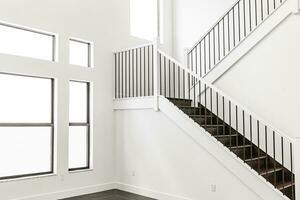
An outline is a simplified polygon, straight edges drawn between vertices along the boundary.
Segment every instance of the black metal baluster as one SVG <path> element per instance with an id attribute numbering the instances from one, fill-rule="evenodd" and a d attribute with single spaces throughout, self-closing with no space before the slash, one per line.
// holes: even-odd
<path id="1" fill-rule="evenodd" d="M 281 137 L 281 147 L 282 153 L 281 151 L 282 155 L 282 167 L 283 165 L 282 174 L 282 178 L 283 190 L 282 191 L 286 190 L 285 189 L 285 174 L 284 159 L 284 150 L 283 137 Z"/>
<path id="2" fill-rule="evenodd" d="M 236 134 L 238 134 L 238 107 L 236 104 L 235 108 L 236 122 Z M 238 143 L 238 137 L 236 137 L 236 146 L 240 145 Z M 245 149 L 245 147 L 242 148 Z"/>
<path id="3" fill-rule="evenodd" d="M 261 152 L 260 147 L 260 123 L 258 119 L 257 121 L 257 135 L 258 149 L 258 158 L 260 157 L 260 150 Z M 260 159 L 258 159 L 258 170 L 259 174 L 261 170 L 260 169 Z"/>
<path id="4" fill-rule="evenodd" d="M 134 52 L 134 48 L 132 51 L 132 89 L 133 97 L 135 97 L 135 80 L 134 82 L 135 78 L 133 77 L 135 77 L 134 70 L 135 72 L 134 68 L 135 70 L 135 65 Z"/>
<path id="5" fill-rule="evenodd" d="M 212 92 L 212 88 L 210 88 L 210 121 L 212 122 L 210 122 L 212 126 L 213 122 L 213 104 L 212 106 L 213 102 L 212 97 L 213 99 Z M 218 127 L 217 128 L 218 130 Z"/>
<path id="6" fill-rule="evenodd" d="M 196 115 L 196 88 L 195 81 L 196 81 L 194 76 L 192 77 L 193 85 L 193 96 L 194 100 L 193 98 L 194 104 L 194 115 Z"/>
<path id="7" fill-rule="evenodd" d="M 154 95 L 154 47 L 152 44 L 152 95 Z M 156 54 L 158 53 L 156 52 L 155 52 Z"/>
<path id="8" fill-rule="evenodd" d="M 250 30 L 251 33 L 252 29 L 252 10 L 251 5 L 252 7 L 251 2 L 253 0 L 249 0 L 249 20 Z"/>
<path id="9" fill-rule="evenodd" d="M 240 20 L 241 22 L 240 9 L 240 2 L 239 0 L 237 6 L 238 4 L 238 25 L 239 35 L 238 33 L 239 37 L 239 43 L 241 40 L 241 26 L 240 22 L 241 24 Z"/>
<path id="10" fill-rule="evenodd" d="M 249 126 L 250 124 L 250 135 L 251 147 L 250 152 L 251 156 L 250 154 L 251 160 L 252 162 L 253 158 L 253 136 L 252 127 L 253 129 L 252 124 L 252 117 L 251 114 L 249 119 L 250 121 Z"/>
<path id="11" fill-rule="evenodd" d="M 163 55 L 159 54 L 159 67 L 160 65 L 159 73 L 160 79 L 159 78 L 160 81 L 160 85 L 159 83 L 160 87 L 160 93 L 158 94 L 162 95 L 162 56 Z"/>
<path id="12" fill-rule="evenodd" d="M 120 81 L 120 53 L 118 53 L 118 95 L 117 93 L 118 97 L 119 99 L 120 97 L 120 84 L 121 86 Z"/>
<path id="13" fill-rule="evenodd" d="M 147 67 L 148 71 L 148 75 L 147 73 L 148 77 L 147 75 L 148 79 L 147 77 L 148 86 L 148 90 L 147 95 L 150 96 L 150 46 L 148 46 L 148 52 L 147 50 L 148 54 L 148 69 Z"/>
<path id="14" fill-rule="evenodd" d="M 270 9 L 269 0 L 267 0 L 267 15 L 271 14 L 270 13 Z"/>
<path id="15" fill-rule="evenodd" d="M 200 114 L 200 118 L 202 114 L 202 103 L 201 100 L 202 102 L 201 97 L 201 92 L 202 94 L 201 85 L 201 80 L 199 80 L 199 100 Z M 201 123 L 201 119 L 200 121 L 200 125 L 203 125 Z"/>
<path id="16" fill-rule="evenodd" d="M 276 9 L 276 0 L 274 0 L 274 9 Z"/>
<path id="17" fill-rule="evenodd" d="M 124 67 L 125 71 L 125 97 L 128 97 L 127 90 L 127 81 L 128 83 L 127 76 L 127 69 L 128 65 L 127 60 L 127 51 L 125 51 L 125 63 Z"/>
<path id="18" fill-rule="evenodd" d="M 204 96 L 205 100 L 204 98 L 205 108 L 205 115 L 204 113 L 205 117 L 204 115 L 205 119 L 205 126 L 207 126 L 207 92 L 206 88 L 207 90 L 207 86 L 208 85 L 204 84 Z"/>
<path id="19" fill-rule="evenodd" d="M 128 77 L 129 81 L 129 97 L 131 97 L 131 65 L 132 67 L 131 62 L 131 50 L 129 50 L 129 52 L 127 53 L 129 53 L 128 57 L 129 61 L 129 71 L 128 75 L 129 73 L 129 79 Z"/>
<path id="20" fill-rule="evenodd" d="M 257 7 L 257 0 L 255 0 L 255 23 L 256 27 L 258 24 L 258 20 Z"/>
<path id="21" fill-rule="evenodd" d="M 180 79 L 181 79 L 180 67 L 178 66 L 177 65 L 178 71 L 178 82 L 177 80 L 178 84 L 178 97 L 181 98 L 181 93 L 180 89 L 181 87 L 181 83 Z"/>
<path id="22" fill-rule="evenodd" d="M 295 196 L 294 185 L 295 183 L 293 171 L 294 171 L 293 168 L 293 147 L 291 142 L 290 145 L 290 155 L 291 169 L 291 175 L 292 189 L 292 200 L 295 200 Z"/>
<path id="23" fill-rule="evenodd" d="M 223 58 L 225 55 L 225 48 L 226 50 L 225 43 L 225 21 L 224 23 L 225 19 L 223 16 L 222 20 L 223 24 L 222 23 L 223 27 Z"/>
<path id="24" fill-rule="evenodd" d="M 228 19 L 227 23 L 228 27 L 228 51 L 232 50 L 231 49 L 230 40 L 230 14 L 229 16 L 230 10 L 227 15 Z"/>
<path id="25" fill-rule="evenodd" d="M 243 8 L 244 22 L 244 37 L 246 37 L 246 11 L 245 4 L 245 0 L 243 0 Z"/>
<path id="26" fill-rule="evenodd" d="M 117 54 L 116 53 L 114 54 L 115 60 L 115 98 L 117 98 Z"/>
<path id="27" fill-rule="evenodd" d="M 274 178 L 274 185 L 276 189 L 277 187 L 277 183 L 276 168 L 276 153 L 275 153 L 276 151 L 275 146 L 276 148 L 275 137 L 275 131 L 273 131 L 273 155 L 274 161 L 273 159 L 274 165 L 273 163 L 274 171 L 274 176 L 273 174 Z"/>
<path id="28" fill-rule="evenodd" d="M 225 132 L 225 98 L 226 97 L 222 96 L 222 105 L 223 109 L 222 107 L 223 111 L 223 115 L 222 113 L 223 117 L 222 115 L 223 119 L 223 135 L 227 134 Z M 229 127 L 230 129 L 232 128 L 230 127 Z"/>
<path id="29" fill-rule="evenodd" d="M 186 83 L 185 78 L 185 72 L 186 74 L 185 70 L 182 70 L 183 76 L 183 96 L 184 100 L 186 97 L 185 86 L 185 81 Z"/>
<path id="30" fill-rule="evenodd" d="M 230 149 L 231 151 L 232 143 L 232 137 L 231 139 L 232 135 L 231 137 L 232 133 L 231 135 L 232 129 L 232 128 L 231 124 L 232 126 L 231 121 L 231 101 L 229 101 L 229 133 L 230 137 L 229 135 L 230 141 Z"/>
<path id="31" fill-rule="evenodd" d="M 208 73 L 207 72 L 207 70 L 206 63 L 207 65 L 206 58 L 206 38 L 205 40 L 206 36 L 205 35 L 204 40 L 204 74 Z"/>
<path id="32" fill-rule="evenodd" d="M 166 80 L 167 82 L 166 78 L 167 80 L 166 70 L 166 58 L 164 55 L 164 95 L 166 98 L 167 92 L 167 85 L 166 87 L 167 83 Z"/>
<path id="33" fill-rule="evenodd" d="M 218 24 L 218 61 L 220 61 L 220 21 Z M 200 48 L 201 50 L 201 45 Z M 201 55 L 201 54 L 200 53 L 200 55 Z"/>
<path id="34" fill-rule="evenodd" d="M 171 77 L 171 68 L 170 64 L 171 66 L 171 62 L 169 59 L 168 66 L 168 83 L 169 81 L 168 86 L 168 94 L 170 98 L 171 96 L 171 79 L 170 81 Z"/>
<path id="35" fill-rule="evenodd" d="M 143 48 L 144 56 L 144 63 L 143 70 L 144 68 L 143 72 L 143 76 L 144 80 L 143 79 L 144 85 L 143 84 L 144 88 L 144 96 L 146 96 L 146 47 Z"/>
<path id="36" fill-rule="evenodd" d="M 142 48 L 139 49 L 140 53 L 140 67 L 139 65 L 140 71 L 140 96 L 142 96 Z"/>
<path id="37" fill-rule="evenodd" d="M 267 130 L 267 126 L 265 126 L 265 147 L 266 153 L 265 151 L 266 159 L 266 171 L 268 176 L 268 143 L 267 140 L 268 142 L 268 138 L 267 134 L 268 134 Z"/>
<path id="38" fill-rule="evenodd" d="M 124 92 L 123 94 L 124 84 L 123 80 L 124 82 L 123 71 L 124 66 L 123 59 L 123 51 L 121 54 L 121 86 L 122 84 L 121 93 L 121 97 L 124 98 Z"/>
<path id="39" fill-rule="evenodd" d="M 176 82 L 175 84 L 176 74 L 175 76 L 176 66 L 174 62 L 173 64 L 173 96 L 175 99 L 176 95 Z"/>
<path id="40" fill-rule="evenodd" d="M 245 139 L 246 139 L 245 130 L 245 112 L 243 109 L 242 114 L 242 118 L 243 132 L 243 146 L 247 145 L 246 144 Z M 243 159 L 245 162 L 246 158 L 246 150 L 244 147 L 243 155 Z"/>
<path id="41" fill-rule="evenodd" d="M 136 66 L 135 64 L 136 70 L 136 97 L 140 96 L 139 95 L 139 88 L 138 83 L 139 81 L 138 76 L 139 72 L 138 67 L 138 49 L 135 49 L 136 59 Z"/>
<path id="42" fill-rule="evenodd" d="M 208 54 L 209 58 L 208 56 L 209 66 L 209 70 L 211 70 L 211 45 L 210 32 L 208 34 L 208 43 L 209 47 L 208 45 L 209 49 L 208 52 L 209 50 Z"/>
<path id="43" fill-rule="evenodd" d="M 200 70 L 199 68 L 200 73 L 200 77 L 202 77 L 202 50 L 201 43 L 200 41 L 199 48 L 199 64 Z"/>
<path id="44" fill-rule="evenodd" d="M 217 123 L 216 121 L 217 125 L 219 125 L 219 95 L 217 91 L 216 93 L 216 102 L 217 116 L 217 121 L 216 119 Z M 218 130 L 218 136 L 219 134 L 219 128 Z"/>
<path id="45" fill-rule="evenodd" d="M 235 47 L 236 43 L 235 38 L 236 40 L 235 26 L 235 7 L 232 8 L 233 14 L 233 47 Z"/>
<path id="46" fill-rule="evenodd" d="M 213 53 L 214 67 L 216 64 L 216 58 L 215 53 L 216 55 L 215 48 L 215 26 L 213 29 Z"/>
<path id="47" fill-rule="evenodd" d="M 263 0 L 261 0 L 261 19 L 264 20 L 264 16 L 263 11 L 264 13 L 263 8 L 264 8 L 263 5 Z"/>

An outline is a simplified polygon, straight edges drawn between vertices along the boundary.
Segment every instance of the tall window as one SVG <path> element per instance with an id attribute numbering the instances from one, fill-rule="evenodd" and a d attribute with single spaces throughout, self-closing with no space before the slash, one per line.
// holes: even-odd
<path id="1" fill-rule="evenodd" d="M 162 38 L 162 5 L 162 1 L 160 0 L 130 0 L 130 25 L 131 35 L 137 37 L 148 40 L 152 41 L 154 38 L 158 37 Z"/>
<path id="2" fill-rule="evenodd" d="M 91 43 L 84 41 L 76 39 L 70 39 L 69 44 L 69 60 L 70 64 L 75 65 L 86 67 L 92 67 L 92 47 Z"/>
<path id="3" fill-rule="evenodd" d="M 69 127 L 69 170 L 72 171 L 86 169 L 90 169 L 90 84 L 85 82 L 70 81 L 70 88 L 69 119 L 70 120 Z"/>
<path id="4" fill-rule="evenodd" d="M 53 173 L 53 143 L 54 139 L 53 100 L 53 80 L 51 79 L 4 74 L 0 74 L 0 93 L 1 91 L 0 105 L 0 179 L 7 179 Z"/>
<path id="5" fill-rule="evenodd" d="M 9 54 L 20 56 L 28 57 L 45 60 L 55 61 L 55 36 L 50 34 L 39 32 L 32 30 L 17 27 L 6 25 L 0 25 L 0 53 Z"/>

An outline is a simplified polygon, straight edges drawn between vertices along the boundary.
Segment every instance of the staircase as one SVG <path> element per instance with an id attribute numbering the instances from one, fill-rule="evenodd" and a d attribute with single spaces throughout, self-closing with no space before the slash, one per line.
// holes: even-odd
<path id="1" fill-rule="evenodd" d="M 266 184 L 273 185 L 275 191 L 292 200 L 296 200 L 295 191 L 294 158 L 294 140 L 275 128 L 258 116 L 205 80 L 203 78 L 214 66 L 231 53 L 233 49 L 262 23 L 284 3 L 291 0 L 239 0 L 205 36 L 195 45 L 187 56 L 187 67 L 158 49 L 157 42 L 115 52 L 114 56 L 115 64 L 115 99 L 154 96 L 153 108 L 158 111 L 159 107 L 158 99 L 160 95 L 164 96 L 197 123 L 201 126 L 200 134 L 204 129 L 227 148 L 229 149 L 233 156 L 240 158 L 245 166 L 249 166 L 259 176 L 264 178 Z"/>
<path id="2" fill-rule="evenodd" d="M 192 100 L 187 99 L 167 98 L 191 118 L 208 132 L 227 148 L 235 154 L 259 174 L 265 178 L 271 184 L 285 195 L 291 199 L 295 199 L 295 189 L 294 174 L 289 170 L 275 160 L 265 152 L 256 146 L 256 145 L 226 123 L 203 106 L 199 103 L 197 107 L 192 107 Z"/>

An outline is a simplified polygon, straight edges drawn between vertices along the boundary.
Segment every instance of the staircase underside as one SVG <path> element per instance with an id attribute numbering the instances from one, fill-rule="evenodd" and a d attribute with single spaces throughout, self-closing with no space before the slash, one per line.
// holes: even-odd
<path id="1" fill-rule="evenodd" d="M 295 191 L 294 174 L 283 166 L 245 137 L 244 136 L 211 112 L 202 105 L 198 103 L 198 107 L 192 106 L 192 100 L 185 99 L 167 98 L 192 119 L 202 127 L 220 142 L 227 148 L 235 154 L 247 164 L 261 176 L 263 177 L 277 189 L 281 192 L 288 197 L 293 200 L 295 199 Z"/>

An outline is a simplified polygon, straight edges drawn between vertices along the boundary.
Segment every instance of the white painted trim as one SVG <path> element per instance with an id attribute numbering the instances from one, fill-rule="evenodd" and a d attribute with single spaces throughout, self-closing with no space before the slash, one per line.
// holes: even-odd
<path id="1" fill-rule="evenodd" d="M 119 53 L 123 52 L 137 49 L 153 45 L 153 42 L 148 42 L 150 43 L 147 43 L 139 45 L 132 47 L 126 48 L 115 50 L 114 49 L 113 53 Z"/>
<path id="2" fill-rule="evenodd" d="M 154 96 L 150 96 L 148 97 L 140 97 L 128 98 L 118 99 L 114 99 L 114 103 L 113 108 L 115 110 L 124 110 L 141 109 L 153 109 L 153 102 L 155 101 L 155 97 Z"/>
<path id="3" fill-rule="evenodd" d="M 117 189 L 124 191 L 151 198 L 162 200 L 193 200 L 188 198 L 178 196 L 171 194 L 153 190 L 141 187 L 117 182 L 116 185 L 117 185 Z"/>
<path id="4" fill-rule="evenodd" d="M 12 199 L 10 200 L 55 200 L 59 199 L 66 198 L 83 195 L 93 193 L 100 192 L 117 188 L 117 184 L 115 182 L 111 182 L 111 183 L 102 184 L 83 187 L 71 189 L 63 190 L 55 192 L 36 195 Z"/>
<path id="5" fill-rule="evenodd" d="M 198 124 L 190 118 L 178 108 L 170 102 L 164 97 L 160 95 L 160 110 L 190 137 L 206 151 L 213 157 L 243 184 L 256 194 L 263 199 L 288 199 L 278 190 L 255 171 L 252 169 L 227 148 L 224 147 L 221 143 Z"/>

